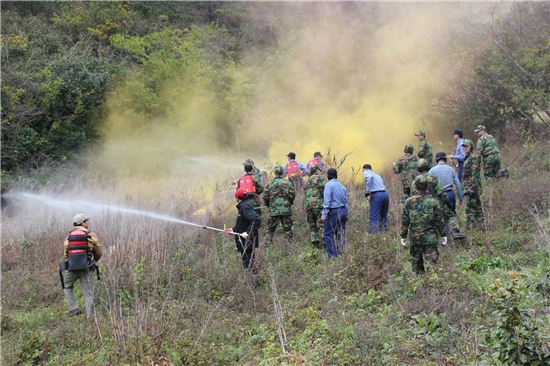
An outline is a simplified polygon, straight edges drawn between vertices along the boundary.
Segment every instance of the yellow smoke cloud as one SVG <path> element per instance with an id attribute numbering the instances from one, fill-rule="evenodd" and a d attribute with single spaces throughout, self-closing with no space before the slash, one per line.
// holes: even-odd
<path id="1" fill-rule="evenodd" d="M 293 150 L 304 163 L 318 150 L 324 153 L 329 150 L 338 157 L 350 154 L 343 169 L 345 173 L 369 161 L 377 171 L 386 168 L 401 155 L 405 144 L 415 143 L 414 132 L 421 127 L 427 129 L 429 141 L 435 128 L 421 119 L 427 115 L 434 100 L 447 90 L 450 71 L 446 57 L 446 35 L 455 20 L 464 13 L 460 4 L 381 4 L 358 3 L 354 5 L 358 11 L 351 11 L 341 4 L 250 4 L 250 6 L 281 10 L 270 14 L 272 22 L 284 24 L 277 49 L 268 51 L 251 50 L 246 62 L 229 70 L 240 92 L 228 93 L 232 99 L 222 101 L 245 113 L 228 138 L 219 138 L 219 121 L 228 117 L 221 114 L 221 101 L 201 78 L 189 78 L 189 72 L 175 73 L 153 102 L 161 105 L 162 117 L 148 119 L 138 112 L 117 109 L 117 101 L 135 98 L 142 86 L 135 82 L 123 83 L 109 98 L 109 113 L 104 125 L 104 142 L 90 163 L 126 186 L 129 180 L 154 181 L 168 177 L 185 181 L 202 180 L 202 184 L 216 176 L 226 181 L 240 173 L 242 158 L 251 157 L 258 161 L 267 161 L 266 166 L 286 162 L 286 154 Z M 248 83 L 256 87 L 243 88 Z M 264 21 L 258 16 L 255 21 Z"/>

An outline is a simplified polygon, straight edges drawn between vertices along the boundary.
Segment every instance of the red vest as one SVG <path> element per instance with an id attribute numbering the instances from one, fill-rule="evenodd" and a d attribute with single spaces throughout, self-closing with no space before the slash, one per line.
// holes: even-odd
<path id="1" fill-rule="evenodd" d="M 321 162 L 322 161 L 317 159 L 313 159 L 309 161 L 307 166 L 308 174 L 312 166 L 318 166 L 320 169 Z"/>
<path id="2" fill-rule="evenodd" d="M 287 163 L 286 167 L 287 169 L 287 173 L 288 177 L 292 177 L 301 176 L 302 174 L 302 172 L 297 162 L 296 161 L 292 161 L 292 162 Z"/>
<path id="3" fill-rule="evenodd" d="M 245 175 L 239 179 L 239 183 L 237 187 L 242 188 L 247 192 L 245 193 L 255 193 L 256 189 L 254 183 L 253 177 L 249 175 Z"/>
<path id="4" fill-rule="evenodd" d="M 68 249 L 67 247 L 68 261 L 69 261 L 68 266 L 69 271 L 80 270 L 84 270 L 88 268 L 91 262 L 90 253 L 88 245 L 88 241 L 87 232 L 80 229 L 74 229 L 69 233 L 67 241 L 68 241 Z"/>

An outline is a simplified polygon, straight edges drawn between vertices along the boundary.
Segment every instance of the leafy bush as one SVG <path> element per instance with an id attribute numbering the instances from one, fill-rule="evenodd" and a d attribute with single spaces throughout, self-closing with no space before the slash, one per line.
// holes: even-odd
<path id="1" fill-rule="evenodd" d="M 532 316 L 532 312 L 521 307 L 522 298 L 528 296 L 528 288 L 521 280 L 520 274 L 512 271 L 508 280 L 503 281 L 498 279 L 487 289 L 495 308 L 492 315 L 496 318 L 495 328 L 490 329 L 486 341 L 493 351 L 489 358 L 500 365 L 544 365 L 550 363 L 550 349 L 543 343 L 542 333 L 539 329 L 536 319 Z"/>

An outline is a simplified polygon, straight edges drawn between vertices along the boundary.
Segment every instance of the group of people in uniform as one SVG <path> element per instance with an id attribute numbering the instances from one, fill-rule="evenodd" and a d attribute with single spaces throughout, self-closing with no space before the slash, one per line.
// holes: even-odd
<path id="1" fill-rule="evenodd" d="M 485 126 L 480 125 L 473 131 L 479 135 L 476 148 L 471 139 L 465 139 L 462 129 L 457 129 L 451 134 L 456 143 L 456 149 L 453 154 L 435 153 L 435 166 L 431 146 L 426 139 L 426 133 L 422 130 L 415 134 L 419 142 L 418 153 L 414 155 L 414 146 L 405 145 L 404 154 L 393 166 L 393 173 L 401 175 L 403 208 L 400 235 L 400 245 L 410 246 L 410 251 L 413 271 L 418 274 L 425 272 L 424 261 L 438 262 L 438 244 L 447 245 L 448 239 L 461 240 L 466 236 L 461 232 L 456 212 L 456 198 L 458 194 L 459 207 L 466 206 L 467 229 L 481 229 L 484 225 L 484 216 L 481 203 L 482 186 L 481 168 L 487 181 L 508 177 L 508 169 L 502 169 L 497 141 L 486 130 Z M 269 174 L 259 169 L 250 158 L 243 163 L 245 174 L 235 182 L 238 215 L 234 227 L 225 229 L 226 234 L 233 234 L 245 268 L 255 272 L 254 254 L 259 242 L 262 208 L 269 208 L 266 230 L 266 246 L 272 245 L 277 226 L 281 224 L 285 240 L 291 244 L 293 240 L 292 208 L 298 192 L 303 193 L 303 202 L 310 231 L 310 241 L 314 247 L 325 250 L 330 259 L 341 254 L 346 242 L 345 232 L 348 219 L 348 195 L 345 186 L 338 181 L 338 171 L 324 163 L 321 152 L 315 152 L 312 159 L 305 165 L 297 161 L 295 152 L 289 152 L 286 166 L 278 165 L 273 169 L 273 178 L 269 180 Z M 96 262 L 101 258 L 102 249 L 96 234 L 89 230 L 89 217 L 84 214 L 77 214 L 73 219 L 73 226 L 64 243 L 64 259 L 61 263 L 59 273 L 71 315 L 81 314 L 72 292 L 75 282 L 80 281 L 85 300 L 86 318 L 92 318 L 95 275 L 99 280 L 99 268 Z M 387 230 L 389 205 L 389 196 L 382 177 L 373 171 L 371 164 L 364 164 L 363 169 L 365 184 L 365 197 L 370 200 L 369 232 L 373 234 Z"/>
<path id="2" fill-rule="evenodd" d="M 456 208 L 466 206 L 467 229 L 482 229 L 484 225 L 484 216 L 481 203 L 481 168 L 487 181 L 508 177 L 508 170 L 501 168 L 499 149 L 495 138 L 489 134 L 482 124 L 473 131 L 479 135 L 476 149 L 471 139 L 465 139 L 462 129 L 457 129 L 451 134 L 457 146 L 452 154 L 441 152 L 434 154 L 423 129 L 414 134 L 419 142 L 418 153 L 414 155 L 414 147 L 409 144 L 405 146 L 403 156 L 393 164 L 393 173 L 401 175 L 403 211 L 402 216 L 401 245 L 407 245 L 407 238 L 410 245 L 414 272 L 424 273 L 424 258 L 433 262 L 437 260 L 437 242 L 447 245 L 448 240 L 462 240 L 466 238 L 460 227 Z M 261 205 L 261 196 L 269 214 L 266 231 L 266 244 L 271 246 L 277 225 L 281 224 L 287 242 L 292 243 L 292 206 L 296 198 L 296 192 L 303 192 L 303 201 L 310 230 L 311 244 L 318 248 L 325 248 L 329 257 L 337 257 L 343 248 L 348 211 L 347 189 L 337 180 L 337 171 L 333 168 L 328 169 L 320 152 L 316 152 L 306 166 L 296 160 L 296 154 L 292 152 L 287 154 L 288 164 L 274 167 L 274 178 L 266 184 L 266 174 L 258 169 L 250 159 L 244 162 L 245 175 L 238 180 L 235 195 L 239 201 L 237 225 L 227 230 L 230 234 L 244 233 L 244 237 L 236 234 L 237 247 L 243 256 L 243 264 L 251 269 L 254 249 L 258 246 L 258 232 L 261 221 L 261 215 L 258 209 Z M 365 186 L 365 196 L 369 201 L 369 232 L 373 234 L 387 230 L 389 205 L 389 196 L 382 176 L 373 171 L 371 164 L 364 164 L 363 171 Z"/>

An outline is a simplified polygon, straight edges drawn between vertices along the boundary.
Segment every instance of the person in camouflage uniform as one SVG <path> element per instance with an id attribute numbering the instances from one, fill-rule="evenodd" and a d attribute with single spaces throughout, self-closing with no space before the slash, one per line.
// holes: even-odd
<path id="1" fill-rule="evenodd" d="M 284 173 L 284 169 L 281 165 L 274 168 L 275 176 L 267 185 L 264 194 L 264 202 L 266 206 L 268 206 L 270 211 L 267 225 L 266 240 L 266 244 L 271 244 L 272 242 L 275 231 L 279 222 L 281 222 L 285 236 L 290 243 L 293 237 L 292 230 L 291 207 L 295 198 L 295 192 L 293 184 L 283 178 Z"/>
<path id="2" fill-rule="evenodd" d="M 417 174 L 416 171 L 418 159 L 414 154 L 413 156 L 414 149 L 412 145 L 409 144 L 405 146 L 404 151 L 405 155 L 399 158 L 397 162 L 393 164 L 393 170 L 395 174 L 401 174 L 401 180 L 403 191 L 403 202 L 410 197 L 411 193 L 411 184 Z"/>
<path id="3" fill-rule="evenodd" d="M 419 130 L 415 135 L 417 138 L 419 142 L 419 146 L 417 155 L 419 159 L 424 159 L 428 162 L 429 166 L 428 170 L 433 164 L 433 157 L 432 148 L 430 144 L 426 141 L 426 135 L 424 130 Z"/>
<path id="4" fill-rule="evenodd" d="M 250 159 L 246 159 L 242 166 L 251 165 L 252 167 L 252 175 L 255 181 L 259 183 L 262 187 L 262 188 L 265 187 L 266 183 L 267 183 L 266 178 L 266 173 L 257 168 L 253 160 L 249 158 Z"/>
<path id="5" fill-rule="evenodd" d="M 484 223 L 484 216 L 480 196 L 482 192 L 481 181 L 481 168 L 480 157 L 473 154 L 474 146 L 472 140 L 468 139 L 465 139 L 462 145 L 465 153 L 463 176 L 463 193 L 466 203 L 467 229 L 482 228 Z"/>
<path id="6" fill-rule="evenodd" d="M 321 220 L 323 205 L 323 198 L 324 188 L 326 181 L 319 166 L 312 165 L 310 169 L 308 178 L 304 186 L 304 190 L 305 194 L 304 199 L 304 204 L 306 211 L 306 215 L 310 230 L 310 236 L 312 244 L 317 248 L 320 248 L 320 241 L 323 236 L 323 230 L 324 224 Z"/>
<path id="7" fill-rule="evenodd" d="M 427 191 L 428 186 L 432 183 L 428 175 L 421 175 L 414 179 L 414 185 L 418 194 L 414 195 L 405 201 L 402 218 L 401 239 L 401 244 L 406 246 L 406 239 L 408 235 L 410 244 L 411 262 L 413 271 L 417 274 L 421 274 L 425 272 L 424 263 L 424 259 L 435 264 L 438 259 L 438 251 L 437 246 L 444 231 L 443 216 L 440 205 L 437 199 L 433 198 Z M 443 237 L 442 243 L 446 244 L 446 237 Z"/>
<path id="8" fill-rule="evenodd" d="M 437 177 L 428 174 L 429 166 L 425 159 L 419 159 L 417 169 L 420 176 L 424 176 L 428 184 L 426 189 L 426 193 L 437 199 L 439 201 L 441 210 L 443 214 L 444 219 L 448 224 L 451 231 L 451 234 L 454 239 L 461 240 L 465 238 L 464 234 L 461 233 L 457 215 L 452 209 L 452 206 L 438 181 Z M 411 193 L 415 194 L 419 193 L 414 186 Z"/>
<path id="9" fill-rule="evenodd" d="M 486 179 L 491 180 L 509 176 L 508 169 L 501 169 L 500 152 L 495 138 L 486 132 L 486 127 L 482 125 L 478 125 L 474 132 L 478 133 L 477 150 L 482 162 L 484 175 Z"/>

